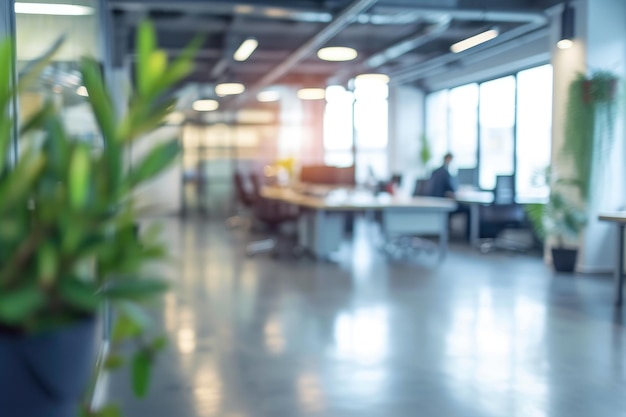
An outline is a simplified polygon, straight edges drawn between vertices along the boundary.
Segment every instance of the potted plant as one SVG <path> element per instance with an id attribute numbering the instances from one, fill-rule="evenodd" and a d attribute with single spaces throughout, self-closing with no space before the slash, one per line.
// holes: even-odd
<path id="1" fill-rule="evenodd" d="M 162 293 L 167 287 L 163 280 L 145 275 L 146 263 L 164 258 L 165 252 L 154 229 L 138 235 L 135 231 L 139 213 L 133 203 L 133 191 L 168 167 L 177 158 L 179 147 L 177 139 L 155 146 L 133 169 L 126 169 L 124 163 L 129 146 L 144 135 L 158 127 L 172 107 L 172 101 L 166 98 L 168 90 L 190 72 L 197 41 L 172 63 L 168 63 L 165 52 L 156 48 L 155 33 L 149 23 L 143 23 L 137 31 L 137 89 L 131 96 L 128 111 L 121 119 L 117 117 L 96 61 L 87 58 L 82 61 L 82 79 L 105 145 L 98 150 L 68 135 L 52 102 L 47 103 L 29 120 L 20 127 L 20 138 L 37 136 L 37 142 L 20 144 L 21 153 L 15 164 L 8 164 L 11 142 L 10 133 L 17 123 L 8 110 L 10 102 L 33 82 L 49 63 L 60 42 L 21 75 L 17 87 L 12 89 L 7 64 L 0 71 L 0 391 L 0 415 L 26 417 L 75 417 L 93 369 L 96 319 L 105 302 L 110 302 L 116 312 L 112 332 L 111 353 L 103 362 L 108 367 L 118 367 L 126 359 L 120 355 L 122 342 L 131 338 L 135 343 L 129 354 L 134 392 L 140 396 L 147 392 L 151 362 L 164 340 L 146 333 L 147 321 L 137 303 Z M 14 62 L 12 42 L 4 39 L 0 44 L 0 63 Z M 101 410 L 102 415 L 118 415 L 114 407 Z M 100 415 L 83 406 L 83 415 Z"/>
<path id="2" fill-rule="evenodd" d="M 552 258 L 554 269 L 559 272 L 573 272 L 576 266 L 577 255 L 578 251 L 575 244 L 568 246 L 568 243 L 577 242 L 581 231 L 586 223 L 586 215 L 584 210 L 570 200 L 562 193 L 556 190 L 551 193 L 547 204 L 533 204 L 526 207 L 528 215 L 538 237 L 545 240 L 549 235 L 555 238 L 556 245 L 551 248 Z"/>

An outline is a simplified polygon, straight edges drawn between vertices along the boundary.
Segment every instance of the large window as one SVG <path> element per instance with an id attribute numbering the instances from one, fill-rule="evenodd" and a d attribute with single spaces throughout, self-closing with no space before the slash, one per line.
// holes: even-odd
<path id="1" fill-rule="evenodd" d="M 517 160 L 516 181 L 516 189 L 518 197 L 541 198 L 547 197 L 549 193 L 549 185 L 545 183 L 545 170 L 550 165 L 551 151 L 552 68 L 549 64 L 520 72 L 517 78 L 518 87 L 517 110 L 517 135 L 516 156 Z"/>
<path id="2" fill-rule="evenodd" d="M 546 65 L 518 72 L 513 75 L 477 84 L 469 84 L 448 90 L 433 92 L 426 97 L 426 133 L 432 147 L 434 161 L 438 162 L 446 151 L 454 153 L 454 165 L 459 168 L 478 168 L 480 189 L 494 189 L 497 175 L 514 175 L 518 200 L 523 202 L 546 197 L 550 192 L 545 180 L 545 169 L 549 166 L 551 153 L 552 81 L 552 66 Z"/>
<path id="3" fill-rule="evenodd" d="M 514 171 L 514 137 L 515 115 L 515 80 L 514 76 L 510 76 L 483 83 L 480 87 L 480 113 L 479 117 L 480 135 L 480 151 L 479 186 L 484 189 L 494 189 L 497 175 L 512 175 Z"/>
<path id="4" fill-rule="evenodd" d="M 479 96 L 479 89 L 477 84 L 470 84 L 449 90 L 449 131 L 450 149 L 454 156 L 454 165 L 459 168 L 475 168 L 477 165 L 477 151 L 478 141 L 477 116 Z"/>
<path id="5" fill-rule="evenodd" d="M 353 94 L 340 86 L 331 86 L 326 89 L 326 99 L 327 101 L 324 113 L 324 160 L 325 164 L 333 166 L 350 166 L 354 164 L 353 151 Z"/>
<path id="6" fill-rule="evenodd" d="M 449 150 L 448 135 L 448 90 L 443 90 L 426 96 L 426 134 L 431 147 L 432 155 L 431 163 L 436 165 L 441 163 L 444 155 Z"/>
<path id="7" fill-rule="evenodd" d="M 387 153 L 388 131 L 388 84 L 377 79 L 371 80 L 364 80 L 356 79 L 355 84 L 354 118 L 356 157 L 356 180 L 360 183 L 365 183 L 371 175 L 378 179 L 387 178 L 389 174 Z"/>

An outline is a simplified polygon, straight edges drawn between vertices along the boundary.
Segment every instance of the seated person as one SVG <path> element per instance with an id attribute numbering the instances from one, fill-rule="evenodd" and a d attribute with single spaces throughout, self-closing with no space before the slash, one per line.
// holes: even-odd
<path id="1" fill-rule="evenodd" d="M 429 196 L 436 197 L 455 198 L 454 194 L 458 188 L 456 180 L 449 172 L 449 166 L 453 158 L 452 153 L 447 153 L 444 157 L 443 165 L 434 171 L 433 172 L 426 186 L 426 194 Z M 469 220 L 469 207 L 464 204 L 458 204 L 457 209 L 449 214 L 465 213 L 466 218 L 465 227 L 465 237 L 469 240 L 470 229 Z"/>
<path id="2" fill-rule="evenodd" d="M 444 164 L 433 172 L 426 188 L 426 195 L 434 197 L 441 197 L 454 198 L 454 193 L 457 189 L 456 181 L 449 172 L 449 166 L 453 158 L 452 153 L 447 153 L 444 157 Z"/>

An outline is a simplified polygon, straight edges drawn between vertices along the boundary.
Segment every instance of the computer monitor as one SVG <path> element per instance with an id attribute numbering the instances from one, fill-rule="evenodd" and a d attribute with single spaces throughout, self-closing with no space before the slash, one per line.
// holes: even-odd
<path id="1" fill-rule="evenodd" d="M 457 172 L 456 179 L 459 186 L 476 186 L 477 182 L 477 168 L 460 168 Z"/>

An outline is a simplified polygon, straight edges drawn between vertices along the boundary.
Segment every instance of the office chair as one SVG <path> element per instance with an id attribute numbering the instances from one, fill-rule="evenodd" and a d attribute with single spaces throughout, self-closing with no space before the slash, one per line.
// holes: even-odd
<path id="1" fill-rule="evenodd" d="M 265 226 L 269 235 L 266 238 L 249 243 L 246 247 L 246 255 L 251 256 L 264 252 L 271 252 L 273 256 L 278 257 L 280 253 L 279 247 L 281 242 L 280 227 L 287 223 L 296 221 L 298 215 L 297 208 L 281 202 L 264 198 L 260 195 L 262 186 L 259 176 L 253 174 L 250 178 L 252 184 L 254 195 L 254 202 L 252 207 L 254 220 L 259 223 Z M 294 255 L 299 254 L 299 248 L 294 244 L 290 245 L 291 251 Z"/>
<path id="2" fill-rule="evenodd" d="M 479 248 L 482 253 L 487 253 L 494 249 L 501 249 L 517 251 L 522 251 L 530 248 L 521 242 L 517 242 L 503 237 L 502 235 L 506 230 L 522 228 L 525 217 L 523 207 L 515 203 L 514 181 L 513 176 L 497 176 L 494 191 L 494 200 L 492 204 L 480 207 L 480 233 Z"/>

